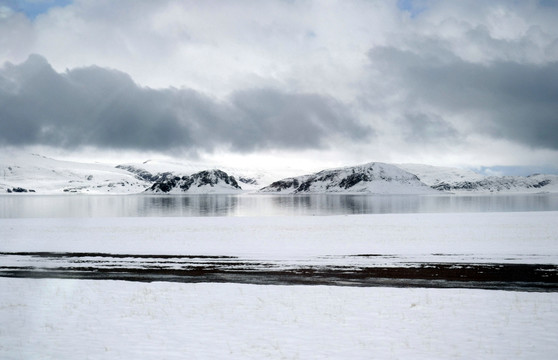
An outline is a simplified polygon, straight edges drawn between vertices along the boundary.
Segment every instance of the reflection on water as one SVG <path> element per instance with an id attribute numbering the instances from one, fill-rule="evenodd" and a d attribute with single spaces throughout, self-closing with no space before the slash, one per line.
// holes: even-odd
<path id="1" fill-rule="evenodd" d="M 20 195 L 0 196 L 0 218 L 83 217 L 131 217 L 164 216 L 186 217 L 195 216 L 225 216 L 330 215 L 355 214 L 474 212 L 519 211 L 558 211 L 558 194 L 535 194 L 533 195 L 502 195 L 456 196 L 446 195 L 424 196 L 327 195 L 300 195 L 292 196 L 270 195 L 181 195 L 177 196 L 129 195 L 64 195 L 56 196 Z"/>

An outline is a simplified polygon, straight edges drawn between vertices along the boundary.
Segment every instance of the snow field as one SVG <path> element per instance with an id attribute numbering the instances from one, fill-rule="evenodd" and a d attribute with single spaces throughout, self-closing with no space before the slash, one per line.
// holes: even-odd
<path id="1" fill-rule="evenodd" d="M 432 254 L 448 254 L 451 261 L 494 262 L 511 262 L 558 264 L 558 212 L 542 212 L 419 214 L 387 214 L 336 216 L 257 217 L 118 218 L 34 219 L 0 219 L 0 252 L 93 252 L 123 254 L 227 255 L 250 259 L 297 260 L 320 256 L 337 256 L 363 254 L 382 254 L 406 256 L 416 261 L 440 261 Z"/>
<path id="2" fill-rule="evenodd" d="M 114 281 L 16 279 L 0 278 L 0 318 L 3 325 L 0 329 L 0 359 L 41 359 L 169 359 L 173 358 L 192 359 L 394 359 L 402 358 L 423 359 L 555 359 L 558 354 L 558 294 L 452 289 L 359 288 L 312 286 L 267 286 L 226 284 L 141 283 Z"/>

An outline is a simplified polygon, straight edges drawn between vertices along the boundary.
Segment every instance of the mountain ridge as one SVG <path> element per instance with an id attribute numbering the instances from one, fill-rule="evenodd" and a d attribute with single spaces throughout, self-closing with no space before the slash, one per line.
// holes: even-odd
<path id="1" fill-rule="evenodd" d="M 412 194 L 421 194 L 434 193 L 433 189 L 420 181 L 417 176 L 390 164 L 375 162 L 366 164 L 326 170 L 313 174 L 279 180 L 259 190 L 260 192 L 271 193 L 277 192 L 290 194 L 309 193 L 366 193 L 387 194 L 391 193 Z"/>
<path id="2" fill-rule="evenodd" d="M 390 164 L 378 162 L 323 170 L 311 174 L 282 178 L 260 171 L 211 167 L 204 168 L 203 164 L 154 162 L 150 160 L 136 164 L 132 163 L 117 165 L 83 163 L 57 160 L 35 154 L 1 153 L 0 158 L 0 194 L 46 194 L 69 193 L 94 194 L 129 194 L 228 193 L 295 194 L 334 193 L 376 194 L 479 194 L 510 193 L 558 193 L 558 175 L 502 176 L 487 176 L 465 169 L 416 164 Z"/>

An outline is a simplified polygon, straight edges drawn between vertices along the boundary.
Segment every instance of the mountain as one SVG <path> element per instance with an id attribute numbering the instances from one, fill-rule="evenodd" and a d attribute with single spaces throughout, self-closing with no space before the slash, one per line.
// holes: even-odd
<path id="1" fill-rule="evenodd" d="M 504 192 L 508 193 L 513 192 L 519 192 L 523 193 L 528 192 L 534 193 L 541 192 L 556 192 L 558 189 L 558 176 L 546 175 L 532 175 L 527 177 L 515 176 L 503 176 L 505 177 L 490 176 L 480 180 L 474 181 L 446 182 L 441 182 L 431 187 L 437 190 L 453 192 Z"/>
<path id="2" fill-rule="evenodd" d="M 181 177 L 185 175 L 190 175 L 204 171 L 210 171 L 207 169 L 218 169 L 234 177 L 241 188 L 246 191 L 254 191 L 270 183 L 278 178 L 278 176 L 262 170 L 254 169 L 240 169 L 213 163 L 191 162 L 192 161 L 180 162 L 154 159 L 150 159 L 140 163 L 127 163 L 116 166 L 117 168 L 129 171 L 139 177 L 155 183 L 160 176 L 169 176 L 171 175 Z"/>
<path id="3" fill-rule="evenodd" d="M 57 160 L 35 154 L 17 153 L 3 150 L 0 154 L 0 193 L 26 193 L 33 192 L 42 194 L 73 193 L 103 194 L 110 193 L 120 194 L 129 193 L 140 193 L 150 186 L 150 182 L 143 180 L 124 170 L 115 168 L 111 165 L 73 162 Z"/>
<path id="4" fill-rule="evenodd" d="M 151 193 L 237 193 L 242 191 L 235 178 L 220 170 L 206 170 L 190 175 L 179 176 L 169 173 L 160 176 L 146 192 Z"/>
<path id="5" fill-rule="evenodd" d="M 371 163 L 363 165 L 326 170 L 313 174 L 283 179 L 261 189 L 260 192 L 267 193 L 297 194 L 302 193 L 362 193 L 385 194 L 425 194 L 438 192 L 420 181 L 417 176 L 396 166 L 383 163 Z"/>
<path id="6" fill-rule="evenodd" d="M 502 176 L 485 176 L 469 170 L 416 164 L 398 164 L 372 163 L 356 166 L 325 170 L 312 174 L 285 178 L 274 182 L 279 176 L 259 170 L 213 167 L 209 164 L 188 162 L 183 163 L 155 160 L 111 166 L 107 164 L 61 161 L 39 155 L 3 150 L 0 154 L 0 194 L 13 193 L 61 194 L 68 193 L 101 194 L 161 193 L 226 193 L 255 192 L 276 194 L 341 193 L 377 194 L 429 194 L 558 193 L 558 175 Z"/>
<path id="7" fill-rule="evenodd" d="M 29 154 L 7 150 L 0 152 L 0 194 L 11 193 L 61 194 L 65 193 L 104 194 L 153 193 L 177 192 L 198 193 L 237 193 L 241 191 L 255 190 L 266 184 L 260 181 L 270 178 L 269 174 L 239 170 L 240 176 L 233 176 L 220 170 L 204 170 L 204 164 L 168 162 L 155 160 L 148 160 L 139 164 L 124 164 L 115 166 L 107 164 L 74 162 L 57 160 L 36 154 Z"/>
<path id="8" fill-rule="evenodd" d="M 558 176 L 554 175 L 544 175 L 536 174 L 528 176 L 485 176 L 474 172 L 470 170 L 414 164 L 402 164 L 397 166 L 410 172 L 416 175 L 420 180 L 434 189 L 442 192 L 461 193 L 529 193 L 552 192 L 558 192 Z"/>
<path id="9" fill-rule="evenodd" d="M 420 164 L 394 164 L 398 167 L 417 176 L 421 181 L 429 186 L 433 186 L 443 182 L 448 183 L 456 183 L 464 181 L 479 181 L 486 177 L 468 169 L 435 166 Z"/>

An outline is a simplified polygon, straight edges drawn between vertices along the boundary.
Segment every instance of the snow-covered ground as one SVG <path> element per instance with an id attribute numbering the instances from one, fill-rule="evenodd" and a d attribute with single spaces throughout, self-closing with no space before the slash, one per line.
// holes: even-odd
<path id="1" fill-rule="evenodd" d="M 139 283 L 115 281 L 9 279 L 0 277 L 0 320 L 0 359 L 304 359 L 555 359 L 558 354 L 558 293 L 530 293 L 478 290 L 327 287 L 321 286 L 267 286 L 228 284 Z"/>
<path id="2" fill-rule="evenodd" d="M 109 359 L 187 358 L 192 359 L 324 359 L 400 359 L 448 359 L 555 359 L 558 355 L 558 293 L 456 289 L 265 285 L 155 282 L 149 283 L 105 280 L 19 279 L 0 278 L 0 358 Z M 345 255 L 372 254 L 396 255 L 400 261 L 503 262 L 558 264 L 558 212 L 536 212 L 427 214 L 388 214 L 344 216 L 133 218 L 86 218 L 0 219 L 0 252 L 95 252 L 121 254 L 226 255 L 296 264 L 319 261 L 323 264 L 346 264 L 370 261 L 395 261 L 389 257 L 344 257 Z"/>
<path id="3" fill-rule="evenodd" d="M 417 261 L 439 261 L 433 254 L 457 255 L 475 261 L 482 259 L 497 262 L 512 258 L 519 262 L 558 264 L 558 211 L 538 212 L 478 213 L 422 214 L 387 214 L 336 216 L 217 217 L 80 218 L 0 219 L 0 252 L 88 252 L 122 254 L 167 254 L 220 256 L 224 255 L 255 259 L 288 260 L 308 259 L 322 256 L 368 254 L 387 254 L 411 257 Z"/>

